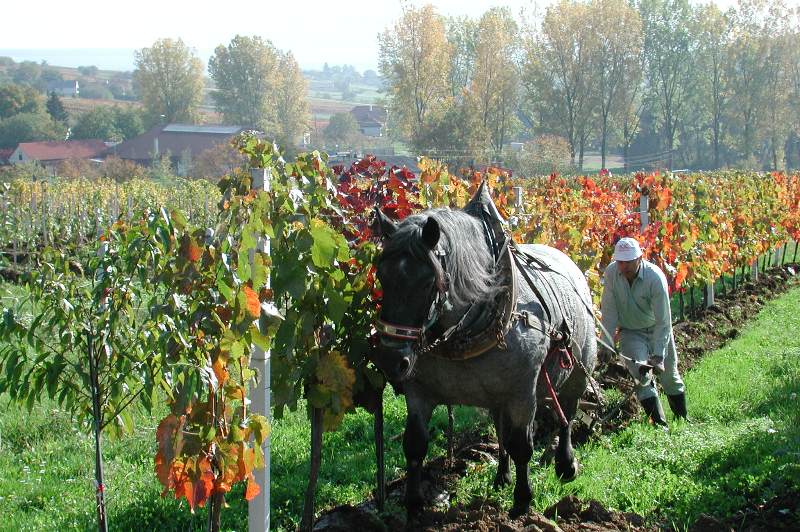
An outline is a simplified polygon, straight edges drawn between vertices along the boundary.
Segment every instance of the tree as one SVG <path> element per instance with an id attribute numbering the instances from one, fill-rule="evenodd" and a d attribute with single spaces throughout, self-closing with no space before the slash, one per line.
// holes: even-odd
<path id="1" fill-rule="evenodd" d="M 663 133 L 663 138 L 668 154 L 668 166 L 672 168 L 677 128 L 683 113 L 688 93 L 692 90 L 692 82 L 694 60 L 697 44 L 691 33 L 692 11 L 687 0 L 641 0 L 640 6 L 644 35 L 644 51 L 646 63 L 647 83 L 653 99 L 656 103 Z"/>
<path id="2" fill-rule="evenodd" d="M 93 77 L 97 75 L 99 71 L 98 67 L 93 65 L 88 66 L 80 66 L 76 68 L 81 75 L 89 77 Z"/>
<path id="3" fill-rule="evenodd" d="M 358 124 L 351 113 L 346 112 L 344 113 L 336 113 L 330 117 L 329 122 L 324 131 L 325 138 L 328 143 L 346 146 L 351 146 L 359 134 Z"/>
<path id="4" fill-rule="evenodd" d="M 638 12 L 624 0 L 593 0 L 590 6 L 590 16 L 593 32 L 589 75 L 592 76 L 600 119 L 601 159 L 601 167 L 606 169 L 606 157 L 610 124 L 610 119 L 621 112 L 625 102 L 624 93 L 626 89 L 625 84 L 640 80 L 640 59 L 642 45 L 642 25 Z"/>
<path id="5" fill-rule="evenodd" d="M 390 112 L 396 130 L 401 137 L 414 141 L 415 136 L 419 134 L 430 117 L 445 110 L 449 104 L 450 96 L 449 86 L 450 52 L 451 47 L 447 40 L 444 21 L 430 4 L 420 8 L 412 7 L 404 10 L 403 16 L 391 28 L 387 28 L 379 37 L 379 70 L 386 82 L 386 89 Z"/>
<path id="6" fill-rule="evenodd" d="M 277 114 L 276 119 L 275 136 L 286 148 L 293 147 L 296 143 L 297 139 L 307 131 L 310 118 L 310 113 L 307 96 L 308 88 L 307 82 L 300 69 L 298 64 L 290 52 L 279 53 L 279 66 L 274 98 Z"/>
<path id="7" fill-rule="evenodd" d="M 491 147 L 495 158 L 499 159 L 503 145 L 516 119 L 519 78 L 519 61 L 518 30 L 517 25 L 507 8 L 492 8 L 483 15 L 478 24 L 474 71 L 469 86 L 468 99 L 470 107 L 478 116 L 486 141 Z"/>
<path id="8" fill-rule="evenodd" d="M 46 113 L 20 113 L 0 121 L 0 148 L 11 148 L 22 142 L 44 141 L 51 140 L 64 140 L 66 136 L 66 128 L 64 124 L 55 121 Z"/>
<path id="9" fill-rule="evenodd" d="M 568 142 L 562 137 L 554 135 L 546 134 L 538 136 L 531 141 L 524 144 L 523 149 L 512 157 L 512 164 L 516 174 L 520 177 L 530 177 L 546 175 L 554 173 L 562 173 L 570 170 L 570 147 Z"/>
<path id="10" fill-rule="evenodd" d="M 56 121 L 66 123 L 69 117 L 69 116 L 63 105 L 58 95 L 55 92 L 51 92 L 46 104 L 46 109 L 49 115 Z"/>
<path id="11" fill-rule="evenodd" d="M 193 122 L 197 117 L 198 108 L 202 99 L 203 81 L 203 64 L 185 44 L 181 39 L 175 40 L 167 38 L 158 40 L 149 48 L 144 48 L 135 52 L 135 63 L 134 80 L 146 111 L 152 121 L 159 122 Z"/>
<path id="12" fill-rule="evenodd" d="M 209 71 L 216 87 L 212 94 L 217 107 L 223 114 L 227 122 L 260 129 L 264 131 L 272 130 L 276 121 L 274 95 L 279 62 L 278 51 L 270 41 L 265 41 L 258 36 L 250 37 L 236 35 L 227 46 L 218 46 L 209 62 Z"/>
<path id="13" fill-rule="evenodd" d="M 15 84 L 0 85 L 0 119 L 7 118 L 20 113 L 38 113 L 43 111 L 42 98 L 36 90 L 30 86 Z"/>
<path id="14" fill-rule="evenodd" d="M 710 3 L 700 8 L 695 18 L 699 45 L 697 58 L 701 66 L 697 69 L 700 92 L 707 101 L 711 123 L 711 140 L 713 152 L 713 168 L 719 168 L 721 163 L 720 156 L 722 137 L 722 128 L 724 112 L 728 97 L 727 80 L 725 73 L 726 52 L 730 44 L 731 23 L 727 16 L 721 12 L 716 5 Z"/>
<path id="15" fill-rule="evenodd" d="M 582 146 L 587 123 L 591 118 L 593 101 L 591 79 L 589 75 L 591 52 L 591 12 L 588 5 L 563 0 L 548 8 L 538 34 L 527 42 L 524 80 L 526 95 L 532 106 L 543 116 L 548 118 L 549 128 L 567 139 L 570 146 L 570 160 L 574 165 L 577 149 Z"/>
<path id="16" fill-rule="evenodd" d="M 71 131 L 71 137 L 75 139 L 98 139 L 106 141 L 120 141 L 124 139 L 116 126 L 116 118 L 114 110 L 110 107 L 106 106 L 98 106 L 80 115 Z"/>
<path id="17" fill-rule="evenodd" d="M 447 31 L 447 38 L 451 48 L 450 74 L 449 78 L 450 94 L 453 99 L 458 100 L 464 97 L 464 91 L 471 81 L 475 64 L 476 47 L 478 39 L 478 25 L 476 21 L 468 17 L 462 17 L 448 18 L 446 23 Z"/>
<path id="18" fill-rule="evenodd" d="M 42 66 L 35 62 L 31 61 L 22 61 L 16 65 L 13 71 L 12 78 L 15 83 L 32 86 L 33 87 L 37 86 L 40 80 L 42 72 Z"/>
<path id="19" fill-rule="evenodd" d="M 114 106 L 114 121 L 115 127 L 123 140 L 127 140 L 137 136 L 143 133 L 145 129 L 140 111 L 132 107 Z"/>

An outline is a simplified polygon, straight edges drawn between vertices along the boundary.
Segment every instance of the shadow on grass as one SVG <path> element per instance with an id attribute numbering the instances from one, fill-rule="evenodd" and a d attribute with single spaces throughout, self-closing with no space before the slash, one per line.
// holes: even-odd
<path id="1" fill-rule="evenodd" d="M 693 523 L 702 512 L 717 517 L 726 517 L 779 495 L 800 489 L 800 411 L 796 406 L 796 400 L 790 400 L 791 393 L 797 393 L 799 384 L 796 372 L 781 372 L 780 368 L 774 368 L 776 384 L 763 400 L 750 406 L 746 414 L 747 418 L 766 418 L 770 420 L 736 439 L 724 447 L 708 455 L 690 474 L 696 485 L 703 486 L 699 493 L 678 493 L 671 501 L 664 501 L 664 508 L 669 508 L 665 516 L 687 524 Z"/>

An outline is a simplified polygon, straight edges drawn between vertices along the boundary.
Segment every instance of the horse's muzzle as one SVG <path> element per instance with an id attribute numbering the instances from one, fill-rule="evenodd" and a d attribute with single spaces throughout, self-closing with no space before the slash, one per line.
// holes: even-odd
<path id="1" fill-rule="evenodd" d="M 393 339 L 386 337 L 381 337 L 373 361 L 378 368 L 383 372 L 390 381 L 399 382 L 406 380 L 411 376 L 416 358 L 414 346 L 414 342 Z"/>

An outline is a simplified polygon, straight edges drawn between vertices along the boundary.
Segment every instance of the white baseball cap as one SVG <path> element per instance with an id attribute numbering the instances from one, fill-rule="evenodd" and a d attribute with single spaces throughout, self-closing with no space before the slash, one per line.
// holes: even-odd
<path id="1" fill-rule="evenodd" d="M 635 238 L 626 237 L 621 239 L 616 243 L 613 256 L 613 260 L 618 261 L 629 261 L 634 260 L 642 256 L 643 253 L 639 243 Z"/>

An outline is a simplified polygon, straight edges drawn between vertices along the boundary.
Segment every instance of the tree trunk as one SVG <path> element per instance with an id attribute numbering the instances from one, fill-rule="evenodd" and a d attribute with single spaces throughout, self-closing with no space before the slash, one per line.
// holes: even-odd
<path id="1" fill-rule="evenodd" d="M 629 143 L 625 141 L 623 148 L 623 155 L 624 173 L 628 173 L 629 171 L 629 165 L 628 161 L 629 151 Z"/>
<path id="2" fill-rule="evenodd" d="M 100 404 L 100 395 L 97 362 L 94 350 L 94 337 L 90 332 L 87 336 L 87 342 L 90 371 L 90 382 L 92 401 L 95 445 L 96 505 L 99 532 L 107 532 L 107 517 L 104 496 L 105 491 L 101 445 L 101 428 L 102 424 Z"/>
<path id="3" fill-rule="evenodd" d="M 219 532 L 221 525 L 221 514 L 224 501 L 224 493 L 214 493 L 210 499 L 208 511 L 208 528 L 209 532 Z"/>
<path id="4" fill-rule="evenodd" d="M 607 124 L 608 120 L 607 115 L 603 117 L 602 131 L 601 136 L 602 136 L 601 143 L 601 169 L 606 169 L 606 160 L 607 138 Z"/>
<path id="5" fill-rule="evenodd" d="M 312 408 L 311 415 L 311 445 L 310 468 L 309 478 L 305 497 L 302 517 L 299 529 L 302 532 L 309 532 L 313 529 L 315 510 L 315 494 L 321 461 L 321 456 L 323 425 L 323 409 Z"/>

